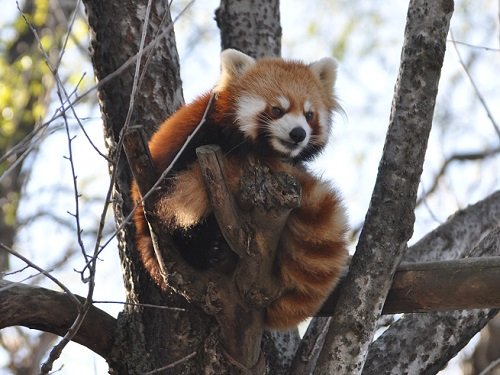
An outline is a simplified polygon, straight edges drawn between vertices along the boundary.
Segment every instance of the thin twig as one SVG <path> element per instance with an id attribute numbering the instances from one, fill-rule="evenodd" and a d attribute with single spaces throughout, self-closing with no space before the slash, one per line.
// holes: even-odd
<path id="1" fill-rule="evenodd" d="M 493 127 L 500 140 L 500 127 L 496 122 L 484 98 L 480 92 L 475 82 L 465 64 L 460 53 L 455 41 L 452 30 L 450 27 L 450 36 L 455 50 L 460 63 L 466 74 L 475 92 L 487 115 L 490 120 Z"/>
<path id="2" fill-rule="evenodd" d="M 487 47 L 483 46 L 475 45 L 469 43 L 458 41 L 452 39 L 446 41 L 451 43 L 458 44 L 473 48 L 493 52 L 500 52 L 500 49 L 498 48 Z"/>
<path id="3" fill-rule="evenodd" d="M 170 364 L 165 366 L 145 373 L 144 375 L 149 375 L 158 373 L 164 370 L 172 368 L 184 362 L 185 362 L 196 355 L 197 353 L 196 351 Z"/>
<path id="4" fill-rule="evenodd" d="M 417 206 L 419 205 L 433 193 L 435 192 L 438 186 L 440 180 L 442 176 L 444 176 L 450 164 L 456 161 L 471 161 L 482 160 L 496 155 L 500 153 L 500 147 L 492 149 L 483 151 L 459 153 L 449 156 L 444 162 L 435 177 L 433 183 L 430 188 L 426 189 L 423 194 L 423 195 L 418 198 L 417 202 Z"/>
<path id="5" fill-rule="evenodd" d="M 80 301 L 76 298 L 74 294 L 61 282 L 47 271 L 37 265 L 28 259 L 6 245 L 0 242 L 0 246 L 6 251 L 12 255 L 20 259 L 32 268 L 36 269 L 38 271 L 48 278 L 61 288 L 68 296 L 70 296 L 73 301 L 79 306 L 81 305 Z"/>
<path id="6" fill-rule="evenodd" d="M 479 375 L 487 375 L 493 370 L 500 365 L 500 358 L 497 358 L 497 359 L 490 363 Z"/>
<path id="7" fill-rule="evenodd" d="M 42 364 L 41 369 L 41 374 L 47 374 L 51 371 L 54 361 L 57 360 L 65 347 L 73 338 L 77 333 L 85 318 L 90 308 L 91 302 L 87 299 L 83 305 L 79 308 L 78 314 L 75 320 L 71 326 L 68 330 L 65 336 L 54 346 L 50 352 L 47 360 Z"/>
<path id="8" fill-rule="evenodd" d="M 99 304 L 119 304 L 128 306 L 153 308 L 165 310 L 181 312 L 185 312 L 186 310 L 182 308 L 173 307 L 161 305 L 148 304 L 142 303 L 123 302 L 121 301 L 98 301 L 94 300 L 93 303 L 94 305 Z"/>
<path id="9" fill-rule="evenodd" d="M 132 115 L 134 109 L 137 92 L 140 86 L 142 81 L 142 77 L 140 73 L 141 67 L 141 63 L 144 52 L 145 41 L 150 20 L 150 15 L 152 0 L 148 0 L 146 9 L 145 18 L 142 27 L 142 32 L 141 39 L 139 44 L 138 57 L 136 63 L 129 104 L 127 113 L 124 124 L 121 130 L 121 133 L 124 134 L 129 126 Z M 123 135 L 120 138 L 120 143 L 118 149 L 121 150 L 121 146 L 123 143 Z M 143 70 L 146 71 L 146 65 Z"/>
<path id="10" fill-rule="evenodd" d="M 78 12 L 79 7 L 81 3 L 81 0 L 77 0 L 74 10 L 71 16 L 71 17 L 63 43 L 60 51 L 58 59 L 55 65 L 55 69 L 57 72 L 62 61 L 62 59 L 66 50 L 67 44 L 73 28 L 74 24 L 76 20 L 76 16 Z"/>
<path id="11" fill-rule="evenodd" d="M 68 122 L 66 116 L 63 116 L 66 130 L 66 134 L 68 142 L 68 148 L 69 156 L 64 158 L 69 161 L 70 165 L 71 172 L 73 184 L 73 188 L 75 204 L 75 213 L 68 212 L 75 220 L 77 240 L 79 246 L 83 256 L 86 261 L 88 256 L 85 250 L 85 246 L 83 242 L 82 235 L 83 230 L 80 223 L 80 205 L 79 200 L 80 196 L 77 182 L 77 178 L 73 156 L 73 152 L 72 143 L 76 136 L 71 136 Z M 58 88 L 58 95 L 61 100 L 60 92 Z"/>

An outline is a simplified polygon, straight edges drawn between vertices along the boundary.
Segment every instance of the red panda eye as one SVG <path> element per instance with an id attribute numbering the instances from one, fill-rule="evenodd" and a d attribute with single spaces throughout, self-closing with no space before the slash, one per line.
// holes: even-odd
<path id="1" fill-rule="evenodd" d="M 312 111 L 308 111 L 304 113 L 304 115 L 306 119 L 307 122 L 308 120 L 308 122 L 312 120 L 314 116 L 314 113 Z"/>
<path id="2" fill-rule="evenodd" d="M 277 107 L 272 107 L 271 110 L 272 115 L 276 118 L 279 118 L 283 116 L 284 115 L 284 111 L 281 108 Z"/>

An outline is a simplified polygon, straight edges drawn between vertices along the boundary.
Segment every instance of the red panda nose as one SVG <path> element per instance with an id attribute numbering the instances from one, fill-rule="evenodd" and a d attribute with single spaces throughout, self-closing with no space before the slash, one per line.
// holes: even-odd
<path id="1" fill-rule="evenodd" d="M 292 129 L 289 134 L 290 138 L 296 143 L 298 143 L 304 140 L 306 136 L 306 131 L 301 127 L 296 127 Z"/>

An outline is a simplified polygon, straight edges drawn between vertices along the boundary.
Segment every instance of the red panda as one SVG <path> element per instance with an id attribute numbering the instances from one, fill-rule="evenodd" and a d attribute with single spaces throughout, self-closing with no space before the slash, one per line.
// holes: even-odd
<path id="1" fill-rule="evenodd" d="M 347 261 L 347 249 L 345 236 L 347 229 L 345 210 L 338 194 L 329 184 L 309 172 L 303 163 L 318 155 L 325 146 L 330 132 L 332 112 L 337 108 L 333 87 L 336 77 L 336 61 L 330 58 L 324 58 L 309 65 L 296 61 L 288 61 L 277 58 L 254 59 L 238 51 L 230 49 L 221 53 L 221 77 L 214 90 L 214 104 L 206 119 L 208 131 L 202 144 L 218 144 L 225 155 L 225 165 L 229 188 L 234 194 L 238 194 L 242 160 L 251 154 L 265 161 L 273 172 L 282 171 L 295 176 L 301 185 L 302 193 L 300 206 L 291 212 L 279 241 L 275 270 L 285 289 L 283 294 L 266 309 L 265 320 L 267 327 L 275 329 L 291 328 L 316 312 L 337 283 Z M 210 207 L 200 169 L 196 160 L 195 149 L 199 144 L 185 151 L 182 162 L 176 164 L 176 171 L 164 186 L 164 191 L 154 205 L 156 213 L 187 261 L 195 267 L 202 268 L 210 267 L 224 243 Z M 209 102 L 210 92 L 181 108 L 162 124 L 148 143 L 156 171 L 160 175 L 168 166 L 201 119 Z M 131 192 L 134 200 L 139 206 L 134 217 L 138 250 L 145 267 L 159 286 L 163 284 L 140 202 L 141 198 L 134 181 Z"/>

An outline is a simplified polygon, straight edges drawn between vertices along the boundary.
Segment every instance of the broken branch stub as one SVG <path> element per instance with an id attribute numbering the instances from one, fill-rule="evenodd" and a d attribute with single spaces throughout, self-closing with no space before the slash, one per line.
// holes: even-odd
<path id="1" fill-rule="evenodd" d="M 234 273 L 234 277 L 237 288 L 245 302 L 251 306 L 265 307 L 278 297 L 280 288 L 278 281 L 272 274 L 272 268 L 281 232 L 291 210 L 300 204 L 300 186 L 294 177 L 281 172 L 273 173 L 263 161 L 256 159 L 246 160 L 244 164 L 244 170 L 240 183 L 238 205 L 234 196 L 227 186 L 222 152 L 218 146 L 208 145 L 197 148 L 198 158 L 205 181 L 210 202 L 221 232 L 231 248 L 240 258 Z"/>

